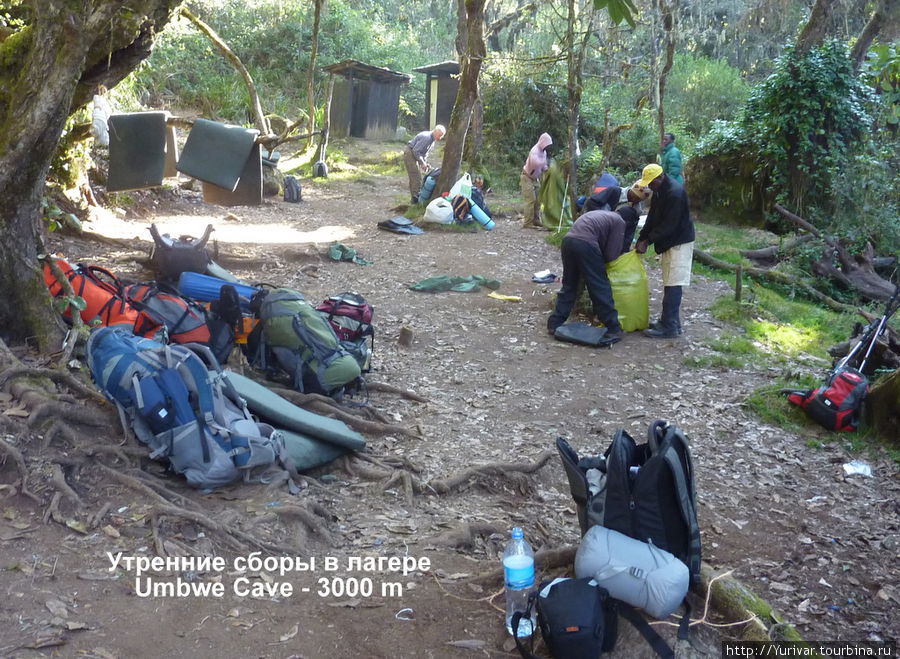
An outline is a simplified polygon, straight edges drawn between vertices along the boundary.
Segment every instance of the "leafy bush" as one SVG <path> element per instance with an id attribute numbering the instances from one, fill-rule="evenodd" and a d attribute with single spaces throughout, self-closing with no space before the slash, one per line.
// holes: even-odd
<path id="1" fill-rule="evenodd" d="M 683 126 L 686 133 L 697 136 L 706 132 L 714 121 L 734 118 L 743 106 L 749 94 L 749 88 L 739 71 L 724 61 L 684 54 L 676 54 L 666 85 L 666 113 L 671 123 Z M 684 144 L 679 135 L 678 146 L 684 150 Z"/>

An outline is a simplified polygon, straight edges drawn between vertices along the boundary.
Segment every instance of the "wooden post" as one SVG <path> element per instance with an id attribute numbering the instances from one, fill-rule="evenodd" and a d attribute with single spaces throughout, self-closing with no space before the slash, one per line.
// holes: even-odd
<path id="1" fill-rule="evenodd" d="M 743 269 L 741 264 L 738 264 L 736 271 L 735 300 L 740 303 L 742 296 L 742 271 Z"/>

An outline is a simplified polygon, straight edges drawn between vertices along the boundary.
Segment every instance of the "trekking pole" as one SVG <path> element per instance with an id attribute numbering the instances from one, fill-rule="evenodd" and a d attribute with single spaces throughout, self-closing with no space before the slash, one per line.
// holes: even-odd
<path id="1" fill-rule="evenodd" d="M 563 219 L 563 213 L 566 206 L 567 200 L 567 193 L 569 182 L 569 176 L 567 176 L 560 211 L 559 223 L 558 224 L 557 233 L 561 233 L 561 227 Z"/>
<path id="2" fill-rule="evenodd" d="M 897 302 L 900 297 L 900 286 L 898 286 L 895 291 L 892 297 L 887 303 L 884 315 L 880 319 L 870 343 L 858 370 L 862 372 L 866 362 L 870 356 L 875 344 L 880 336 L 884 332 L 888 319 L 897 311 Z"/>

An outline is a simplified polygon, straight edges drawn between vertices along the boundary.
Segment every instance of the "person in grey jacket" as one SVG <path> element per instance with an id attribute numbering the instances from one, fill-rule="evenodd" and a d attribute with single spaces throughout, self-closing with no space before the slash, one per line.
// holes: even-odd
<path id="1" fill-rule="evenodd" d="M 407 144 L 404 150 L 404 159 L 409 179 L 409 186 L 413 205 L 418 202 L 418 197 L 422 184 L 423 174 L 430 169 L 427 160 L 435 142 L 441 140 L 446 132 L 444 126 L 438 124 L 431 130 L 423 131 L 414 136 Z"/>
<path id="2" fill-rule="evenodd" d="M 619 341 L 624 335 L 613 300 L 611 284 L 606 273 L 606 264 L 618 258 L 622 251 L 625 222 L 618 213 L 610 211 L 591 211 L 580 215 L 562 241 L 561 252 L 563 267 L 563 283 L 557 298 L 555 311 L 547 321 L 548 333 L 553 334 L 557 327 L 565 323 L 573 308 L 583 284 L 587 286 L 594 314 L 606 326 L 605 342 L 611 344 Z"/>

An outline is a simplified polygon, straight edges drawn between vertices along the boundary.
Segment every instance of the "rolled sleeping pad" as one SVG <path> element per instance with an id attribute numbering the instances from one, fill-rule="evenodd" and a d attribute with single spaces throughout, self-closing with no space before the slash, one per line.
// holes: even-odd
<path id="1" fill-rule="evenodd" d="M 286 454 L 293 462 L 298 471 L 304 471 L 324 465 L 347 453 L 347 448 L 326 442 L 295 431 L 285 430 L 278 430 L 284 438 Z"/>
<path id="2" fill-rule="evenodd" d="M 241 305 L 244 310 L 249 310 L 249 300 L 260 290 L 254 287 L 228 281 L 215 277 L 198 273 L 184 272 L 179 276 L 178 289 L 185 296 L 205 302 L 209 302 L 219 299 L 222 286 L 230 285 L 235 288 L 240 298 Z"/>
<path id="3" fill-rule="evenodd" d="M 205 274 L 225 280 L 232 283 L 243 283 L 229 271 L 220 265 L 213 261 L 210 261 L 207 265 Z"/>
<path id="4" fill-rule="evenodd" d="M 613 597 L 645 611 L 656 619 L 664 619 L 677 609 L 686 596 L 689 585 L 689 570 L 685 564 L 669 552 L 596 524 L 588 530 L 577 550 L 574 565 L 576 578 L 591 577 Z"/>
<path id="5" fill-rule="evenodd" d="M 425 177 L 425 179 L 418 195 L 418 202 L 421 203 L 427 202 L 431 196 L 436 184 L 436 178 L 430 175 Z"/>
<path id="6" fill-rule="evenodd" d="M 483 210 L 477 203 L 471 203 L 470 212 L 474 219 L 486 230 L 492 230 L 495 226 L 494 222 Z"/>

